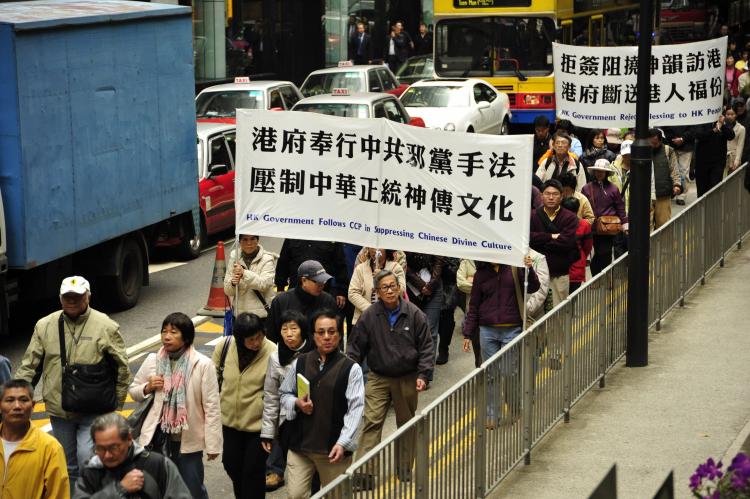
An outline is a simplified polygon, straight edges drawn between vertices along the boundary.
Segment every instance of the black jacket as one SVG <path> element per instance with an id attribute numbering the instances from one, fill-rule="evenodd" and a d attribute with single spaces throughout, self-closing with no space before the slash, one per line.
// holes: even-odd
<path id="1" fill-rule="evenodd" d="M 427 32 L 423 38 L 420 34 L 417 34 L 413 41 L 415 47 L 414 51 L 415 55 L 432 55 L 433 49 L 433 35 L 431 32 Z"/>
<path id="2" fill-rule="evenodd" d="M 549 143 L 552 136 L 548 134 L 544 139 L 540 140 L 535 136 L 534 137 L 533 155 L 532 176 L 537 167 L 539 159 L 549 150 Z"/>
<path id="3" fill-rule="evenodd" d="M 695 157 L 697 170 L 706 170 L 714 168 L 724 168 L 726 164 L 727 146 L 727 142 L 733 139 L 735 135 L 732 128 L 724 124 L 718 132 L 715 128 L 715 124 L 711 123 L 700 127 L 696 135 Z"/>
<path id="4" fill-rule="evenodd" d="M 273 342 L 278 343 L 280 339 L 281 315 L 283 311 L 290 309 L 299 311 L 306 316 L 309 322 L 313 312 L 317 310 L 327 308 L 336 309 L 336 300 L 328 293 L 324 291 L 321 295 L 316 297 L 309 294 L 299 287 L 296 287 L 280 294 L 271 302 L 271 306 L 265 323 L 266 335 Z M 313 335 L 312 328 L 308 326 L 308 341 L 313 345 Z"/>
<path id="5" fill-rule="evenodd" d="M 373 58 L 373 48 L 370 34 L 366 33 L 362 33 L 361 52 L 360 49 L 360 34 L 356 31 L 349 41 L 349 51 L 348 58 L 356 64 L 368 64 Z"/>
<path id="6" fill-rule="evenodd" d="M 695 138 L 696 126 L 671 126 L 669 127 L 664 127 L 663 130 L 666 137 L 664 143 L 676 150 L 681 151 L 693 151 L 695 144 Z M 683 143 L 678 146 L 671 141 L 675 138 L 683 138 Z"/>
<path id="7" fill-rule="evenodd" d="M 379 300 L 363 312 L 356 324 L 347 348 L 347 355 L 356 362 L 361 363 L 366 359 L 368 367 L 378 375 L 389 377 L 398 377 L 413 373 L 425 380 L 431 380 L 434 367 L 432 339 L 426 316 L 420 309 L 410 302 L 402 300 L 400 304 L 400 310 L 394 326 L 390 326 L 389 317 L 390 313 Z"/>
<path id="8" fill-rule="evenodd" d="M 294 239 L 285 239 L 277 263 L 274 282 L 278 289 L 282 289 L 287 285 L 292 288 L 298 285 L 297 269 L 301 263 L 307 260 L 317 260 L 333 278 L 326 286 L 326 290 L 335 296 L 347 296 L 348 286 L 348 277 L 345 257 L 342 244 L 337 242 L 323 241 L 313 241 Z"/>

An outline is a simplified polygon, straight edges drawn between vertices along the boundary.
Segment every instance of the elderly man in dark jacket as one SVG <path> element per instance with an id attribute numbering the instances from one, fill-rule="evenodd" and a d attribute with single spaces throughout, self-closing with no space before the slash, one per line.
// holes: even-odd
<path id="1" fill-rule="evenodd" d="M 724 123 L 724 116 L 720 115 L 716 123 L 709 125 L 703 125 L 696 134 L 697 141 L 695 149 L 695 176 L 698 197 L 702 196 L 713 187 L 721 182 L 726 163 L 727 149 L 727 142 L 733 139 L 735 135 L 733 129 Z"/>
<path id="2" fill-rule="evenodd" d="M 349 282 L 344 251 L 342 243 L 327 241 L 314 241 L 294 239 L 285 239 L 277 262 L 274 282 L 277 287 L 277 291 L 281 293 L 288 284 L 290 289 L 295 287 L 299 283 L 297 270 L 301 263 L 310 260 L 318 261 L 333 277 L 326 285 L 325 290 L 335 297 L 337 307 L 341 309 L 345 306 Z"/>
<path id="3" fill-rule="evenodd" d="M 395 274 L 388 270 L 383 270 L 374 276 L 374 284 L 379 300 L 364 311 L 358 320 L 347 349 L 348 356 L 356 362 L 361 363 L 366 359 L 370 372 L 366 386 L 364 422 L 358 450 L 362 456 L 381 441 L 383 424 L 389 407 L 392 403 L 396 414 L 397 427 L 403 425 L 413 417 L 416 411 L 419 392 L 425 389 L 434 369 L 432 340 L 425 314 L 413 304 L 401 299 L 402 293 Z M 408 444 L 399 453 L 399 473 L 409 474 L 413 463 L 412 445 Z"/>
<path id="4" fill-rule="evenodd" d="M 533 249 L 545 255 L 550 273 L 550 284 L 554 305 L 558 304 L 569 295 L 569 266 L 580 257 L 576 248 L 576 231 L 578 227 L 578 217 L 574 213 L 561 208 L 562 198 L 562 186 L 558 180 L 553 179 L 543 183 L 542 194 L 543 206 L 532 211 L 530 226 L 530 244 Z"/>

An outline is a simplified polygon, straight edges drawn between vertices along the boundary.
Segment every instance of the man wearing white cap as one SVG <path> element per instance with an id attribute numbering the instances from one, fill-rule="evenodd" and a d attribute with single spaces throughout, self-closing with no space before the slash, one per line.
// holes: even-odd
<path id="1" fill-rule="evenodd" d="M 79 275 L 63 279 L 60 289 L 61 312 L 57 311 L 39 320 L 36 325 L 31 340 L 15 377 L 31 382 L 39 370 L 42 374 L 43 384 L 43 397 L 52 427 L 52 433 L 64 448 L 72 490 L 79 475 L 79 471 L 92 454 L 93 444 L 90 434 L 90 427 L 96 416 L 122 408 L 124 403 L 131 377 L 123 339 L 119 331 L 119 326 L 106 315 L 93 309 L 89 305 L 91 292 L 89 282 Z M 63 362 L 69 367 L 63 376 Z M 65 360 L 60 354 L 64 344 Z"/>

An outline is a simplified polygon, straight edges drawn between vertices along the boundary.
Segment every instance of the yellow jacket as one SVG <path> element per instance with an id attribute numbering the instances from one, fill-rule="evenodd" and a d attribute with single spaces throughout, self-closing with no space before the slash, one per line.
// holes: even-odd
<path id="1" fill-rule="evenodd" d="M 74 321 L 64 315 L 65 346 L 69 364 L 97 364 L 103 359 L 105 354 L 109 354 L 118 368 L 116 386 L 119 410 L 123 406 L 131 379 L 131 375 L 123 339 L 120 333 L 118 324 L 103 313 L 95 310 L 89 306 L 86 311 Z M 43 397 L 48 415 L 66 418 L 70 416 L 62 407 L 61 397 L 62 375 L 58 323 L 61 312 L 57 311 L 39 320 L 36 325 L 31 339 L 15 377 L 31 382 L 38 367 L 42 364 Z"/>
<path id="2" fill-rule="evenodd" d="M 248 432 L 261 432 L 264 403 L 264 386 L 265 378 L 271 353 L 277 350 L 276 345 L 265 337 L 261 348 L 250 364 L 240 373 L 236 342 L 233 337 L 227 337 L 215 346 L 212 360 L 218 369 L 224 342 L 231 338 L 232 340 L 227 352 L 223 374 L 223 383 L 221 387 L 220 401 L 222 424 L 237 430 Z"/>
<path id="3" fill-rule="evenodd" d="M 24 438 L 9 459 L 7 470 L 5 466 L 4 446 L 0 443 L 0 498 L 5 499 L 70 499 L 69 480 L 64 452 L 62 447 L 58 441 L 32 425 Z"/>

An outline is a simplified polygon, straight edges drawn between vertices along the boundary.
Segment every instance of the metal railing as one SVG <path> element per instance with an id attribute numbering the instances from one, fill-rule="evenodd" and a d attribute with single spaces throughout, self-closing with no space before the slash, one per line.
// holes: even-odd
<path id="1" fill-rule="evenodd" d="M 561 420 L 568 420 L 571 406 L 596 385 L 604 386 L 606 373 L 624 356 L 626 344 L 627 258 L 626 253 L 575 292 L 500 351 L 421 411 L 417 415 L 356 462 L 342 475 L 319 492 L 315 497 L 338 498 L 447 498 L 484 497 L 521 461 L 530 462 L 532 448 Z M 651 235 L 649 298 L 649 324 L 658 330 L 665 315 L 674 307 L 683 305 L 685 297 L 695 286 L 705 283 L 706 275 L 717 266 L 723 266 L 726 253 L 735 245 L 739 248 L 750 229 L 750 198 L 743 185 L 746 164 Z"/>

